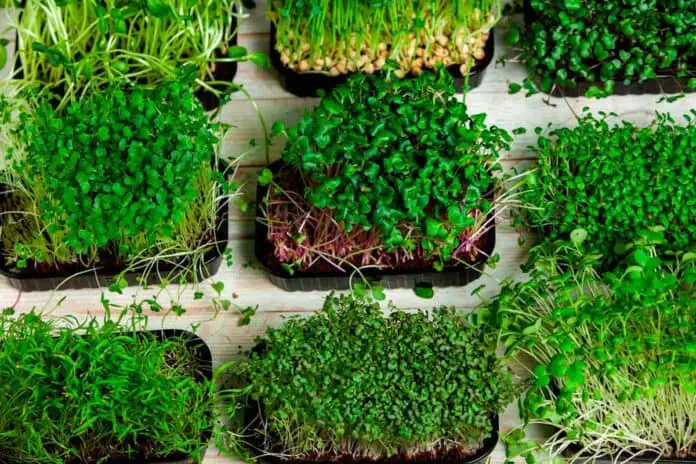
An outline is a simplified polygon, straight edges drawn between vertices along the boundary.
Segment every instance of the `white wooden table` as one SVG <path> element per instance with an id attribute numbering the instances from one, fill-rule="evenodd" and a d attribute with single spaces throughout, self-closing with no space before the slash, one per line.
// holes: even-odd
<path id="1" fill-rule="evenodd" d="M 238 350 L 250 347 L 254 339 L 268 327 L 281 325 L 284 316 L 308 313 L 320 309 L 325 292 L 287 293 L 273 286 L 259 269 L 247 264 L 253 263 L 254 211 L 252 207 L 247 215 L 233 209 L 230 213 L 230 243 L 235 262 L 230 268 L 224 265 L 215 279 L 225 282 L 225 296 L 236 296 L 235 302 L 242 306 L 259 305 L 258 313 L 247 327 L 238 327 L 238 316 L 232 312 L 220 314 L 216 319 L 206 297 L 195 302 L 191 291 L 185 292 L 181 300 L 187 311 L 183 317 L 153 315 L 150 320 L 151 327 L 188 328 L 193 324 L 200 324 L 198 332 L 212 348 L 215 366 L 239 355 Z M 696 106 L 696 93 L 672 103 L 657 103 L 658 96 L 618 96 L 601 100 L 577 99 L 551 99 L 552 106 L 546 104 L 541 94 L 526 99 L 523 93 L 508 95 L 509 82 L 521 83 L 527 72 L 518 64 L 497 65 L 493 62 L 488 69 L 482 85 L 465 97 L 471 112 L 488 114 L 487 122 L 511 130 L 518 127 L 528 128 L 527 134 L 517 137 L 512 149 L 504 155 L 503 163 L 506 169 L 523 166 L 534 159 L 526 147 L 535 141 L 534 128 L 552 123 L 557 126 L 572 126 L 574 122 L 573 110 L 578 113 L 588 105 L 597 111 L 617 112 L 621 118 L 645 125 L 651 121 L 656 110 L 681 115 Z M 484 296 L 495 296 L 499 281 L 508 278 L 523 278 L 518 266 L 525 260 L 525 252 L 518 244 L 519 236 L 504 218 L 498 225 L 496 250 L 502 257 L 496 269 L 467 287 L 436 289 L 434 300 L 421 300 L 409 289 L 387 291 L 387 298 L 403 309 L 427 308 L 443 305 L 453 305 L 462 310 L 472 310 L 480 299 L 469 294 L 482 283 L 487 285 Z M 275 70 L 261 70 L 251 63 L 242 63 L 235 81 L 244 85 L 262 112 L 268 125 L 277 120 L 290 125 L 316 104 L 317 99 L 299 99 L 281 89 Z M 19 311 L 41 309 L 55 316 L 70 314 L 79 316 L 102 315 L 99 290 L 23 293 L 11 288 L 5 278 L 0 278 L 0 307 L 14 306 Z M 223 109 L 222 120 L 234 126 L 224 142 L 224 156 L 236 157 L 249 150 L 249 140 L 254 139 L 262 146 L 263 134 L 252 104 L 240 93 Z M 265 0 L 260 0 L 258 6 L 241 25 L 239 43 L 252 51 L 269 51 L 269 23 L 264 14 Z M 243 157 L 239 176 L 247 180 L 249 200 L 253 201 L 256 172 L 265 165 L 265 156 L 261 147 Z M 519 422 L 513 404 L 501 420 L 501 430 L 508 430 Z M 127 303 L 136 295 L 137 289 L 129 287 L 122 296 L 107 294 L 113 303 Z M 233 461 L 210 449 L 204 462 L 221 464 Z M 496 464 L 504 461 L 504 448 L 499 445 L 492 459 Z M 506 53 L 499 32 L 496 47 L 496 60 Z M 4 30 L 10 10 L 0 10 L 0 31 Z M 273 160 L 278 158 L 283 145 L 277 143 L 271 150 Z M 9 32 L 4 36 L 10 40 L 10 51 L 14 50 L 14 32 Z M 1 78 L 8 74 L 9 64 L 0 73 Z M 140 290 L 138 295 L 144 297 L 153 293 Z M 170 299 L 161 296 L 160 302 L 166 304 Z M 212 297 L 213 291 L 207 287 L 207 293 Z M 64 298 L 62 304 L 56 308 L 56 303 Z"/>

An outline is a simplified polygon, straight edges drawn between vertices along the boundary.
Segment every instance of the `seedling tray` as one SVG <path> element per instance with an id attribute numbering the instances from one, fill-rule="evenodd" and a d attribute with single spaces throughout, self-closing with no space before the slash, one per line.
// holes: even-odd
<path id="1" fill-rule="evenodd" d="M 688 78 L 677 78 L 673 76 L 667 76 L 647 80 L 640 82 L 636 81 L 626 86 L 622 81 L 616 81 L 613 95 L 651 95 L 670 94 L 689 93 L 696 92 L 696 89 L 688 89 Z M 562 88 L 556 85 L 548 95 L 555 97 L 562 98 L 566 97 L 573 98 L 583 97 L 589 88 L 597 84 L 587 81 L 580 81 L 575 88 Z M 525 24 L 532 24 L 537 20 L 538 16 L 531 5 L 531 0 L 524 0 L 524 18 Z M 533 76 L 539 90 L 542 91 L 538 77 Z"/>
<path id="2" fill-rule="evenodd" d="M 379 460 L 358 459 L 352 460 L 345 459 L 339 460 L 301 460 L 284 459 L 266 454 L 263 449 L 263 438 L 257 434 L 251 433 L 246 439 L 250 446 L 249 450 L 257 457 L 257 461 L 266 464 L 475 464 L 484 463 L 493 452 L 497 445 L 499 437 L 499 416 L 491 413 L 491 435 L 483 441 L 482 446 L 471 456 L 464 459 L 441 459 L 419 460 L 409 460 L 397 458 L 391 458 Z M 252 432 L 260 417 L 264 416 L 264 406 L 257 401 L 251 400 L 244 408 L 245 430 Z M 260 354 L 265 350 L 266 344 L 262 341 L 254 346 L 251 351 Z"/>
<path id="3" fill-rule="evenodd" d="M 39 272 L 29 269 L 20 270 L 11 268 L 6 262 L 4 250 L 0 250 L 0 274 L 8 279 L 11 286 L 24 292 L 96 288 L 109 287 L 126 267 L 103 267 L 96 270 L 78 275 L 73 271 L 54 270 L 47 272 Z M 224 207 L 220 213 L 212 247 L 204 256 L 204 265 L 194 270 L 196 276 L 190 276 L 190 281 L 206 279 L 216 274 L 220 268 L 228 241 L 228 208 Z M 140 272 L 136 271 L 127 273 L 123 276 L 130 286 L 146 284 L 151 285 L 159 285 L 161 277 L 176 269 L 174 265 L 167 263 L 158 263 L 149 273 L 144 281 Z M 9 194 L 4 187 L 0 185 L 0 205 L 4 205 Z M 3 215 L 0 219 L 0 229 L 9 216 Z"/>
<path id="4" fill-rule="evenodd" d="M 458 266 L 454 268 L 446 268 L 442 271 L 437 271 L 432 268 L 401 271 L 397 269 L 383 270 L 376 270 L 371 268 L 361 271 L 363 276 L 372 283 L 381 285 L 389 289 L 402 288 L 413 288 L 418 285 L 429 285 L 437 287 L 465 286 L 479 278 L 489 257 L 494 253 L 496 237 L 494 224 L 482 237 L 482 253 L 477 261 L 467 266 Z M 350 289 L 351 284 L 351 272 L 323 272 L 319 273 L 295 271 L 294 275 L 290 275 L 284 270 L 271 264 L 268 257 L 272 255 L 272 244 L 266 239 L 268 230 L 266 225 L 257 219 L 255 231 L 255 254 L 258 261 L 267 273 L 271 282 L 276 286 L 287 291 L 316 291 L 345 290 Z M 261 211 L 260 204 L 265 197 L 269 187 L 258 184 L 257 189 L 256 212 Z M 269 166 L 272 172 L 277 173 L 282 167 L 282 162 L 276 162 Z M 360 282 L 360 277 L 356 275 L 352 278 L 352 282 Z M 494 216 L 492 210 L 489 217 Z"/>
<path id="5" fill-rule="evenodd" d="M 276 49 L 276 26 L 271 23 L 270 44 L 270 58 L 273 65 L 280 75 L 281 86 L 287 91 L 299 97 L 317 97 L 318 89 L 328 91 L 345 82 L 351 74 L 332 76 L 320 73 L 300 73 L 289 69 L 280 61 L 280 54 Z M 494 31 L 492 28 L 485 46 L 485 56 L 483 60 L 477 62 L 470 71 L 468 79 L 468 86 L 472 89 L 477 87 L 481 84 L 487 67 L 492 62 L 495 51 Z M 462 92 L 465 80 L 459 69 L 460 65 L 454 65 L 447 68 L 455 79 L 455 83 L 458 92 Z"/>
<path id="6" fill-rule="evenodd" d="M 201 382 L 212 381 L 213 376 L 212 365 L 212 354 L 210 349 L 206 343 L 198 336 L 190 332 L 176 329 L 166 329 L 149 331 L 157 340 L 162 341 L 172 338 L 181 338 L 188 339 L 186 346 L 189 351 L 193 353 L 199 365 L 199 371 L 195 381 Z M 152 464 L 182 462 L 190 462 L 192 458 L 188 455 L 183 453 L 177 453 L 172 455 L 160 457 L 156 459 L 145 460 L 139 457 L 128 458 L 126 457 L 112 457 L 105 462 L 108 464 Z M 212 436 L 212 429 L 201 435 L 201 443 L 208 443 Z"/>

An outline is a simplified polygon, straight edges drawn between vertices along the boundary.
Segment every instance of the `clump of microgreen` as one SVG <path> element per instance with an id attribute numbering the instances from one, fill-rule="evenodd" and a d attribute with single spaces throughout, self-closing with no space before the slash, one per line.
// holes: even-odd
<path id="1" fill-rule="evenodd" d="M 526 0 L 533 17 L 521 34 L 517 28 L 507 36 L 510 43 L 520 45 L 521 59 L 525 61 L 531 73 L 545 92 L 551 92 L 554 87 L 573 88 L 584 82 L 591 84 L 585 93 L 589 98 L 610 95 L 618 82 L 627 85 L 657 78 L 672 77 L 684 79 L 688 88 L 696 90 L 696 19 L 693 4 L 679 0 L 626 0 L 622 1 L 586 0 L 571 0 L 552 2 L 544 0 Z"/>
<path id="2" fill-rule="evenodd" d="M 685 116 L 686 126 L 678 125 L 669 114 L 658 114 L 653 124 L 647 127 L 638 127 L 628 122 L 610 124 L 609 115 L 602 113 L 597 117 L 585 112 L 580 116 L 576 127 L 555 129 L 547 136 L 541 135 L 536 146 L 531 149 L 538 157 L 537 165 L 530 170 L 521 189 L 518 221 L 527 227 L 541 232 L 547 241 L 568 240 L 575 229 L 582 229 L 587 238 L 582 245 L 588 253 L 604 254 L 606 263 L 612 262 L 615 251 L 620 252 L 624 244 L 636 240 L 638 231 L 654 224 L 666 227 L 670 241 L 677 250 L 696 242 L 696 183 L 696 166 L 693 148 L 696 144 L 696 110 Z"/>
<path id="3" fill-rule="evenodd" d="M 6 199 L 2 240 L 6 263 L 21 269 L 69 269 L 72 265 L 89 266 L 153 267 L 156 262 L 179 263 L 188 258 L 190 266 L 184 266 L 178 271 L 195 268 L 213 245 L 221 210 L 237 192 L 237 187 L 218 171 L 217 147 L 226 126 L 210 121 L 190 89 L 176 82 L 154 89 L 112 87 L 89 95 L 60 111 L 42 99 L 35 105 L 25 103 L 19 112 L 4 98 L 3 120 L 17 122 L 2 130 L 5 140 L 5 185 L 10 194 Z"/>
<path id="4" fill-rule="evenodd" d="M 638 454 L 655 457 L 696 457 L 696 325 L 696 254 L 692 251 L 668 254 L 663 249 L 668 246 L 664 231 L 657 227 L 646 231 L 631 248 L 631 253 L 616 271 L 600 276 L 600 256 L 585 253 L 579 246 L 560 242 L 544 247 L 538 254 L 528 282 L 507 284 L 488 308 L 499 323 L 507 353 L 529 372 L 520 406 L 525 426 L 507 436 L 509 459 L 522 454 L 530 459 L 539 452 L 547 456 L 595 457 L 604 456 L 621 463 Z M 524 438 L 526 426 L 541 425 L 551 426 L 552 433 L 539 445 Z"/>
<path id="5" fill-rule="evenodd" d="M 395 311 L 386 317 L 377 303 L 350 295 L 327 297 L 322 311 L 308 318 L 288 320 L 281 328 L 269 330 L 246 361 L 230 363 L 227 367 L 236 387 L 222 393 L 230 403 L 230 417 L 238 417 L 237 411 L 260 403 L 262 414 L 254 424 L 234 423 L 226 438 L 232 448 L 256 433 L 261 436 L 262 452 L 289 458 L 311 455 L 319 459 L 345 457 L 378 459 L 401 454 L 411 456 L 456 450 L 464 454 L 475 452 L 492 432 L 491 417 L 501 411 L 511 398 L 512 390 L 509 373 L 495 356 L 496 332 L 484 323 L 485 317 L 458 315 L 453 308 L 439 308 L 429 314 L 425 312 L 407 313 Z"/>
<path id="6" fill-rule="evenodd" d="M 251 59 L 261 62 L 262 54 L 249 55 L 240 47 L 231 47 L 231 39 L 237 32 L 238 19 L 243 14 L 240 0 L 209 0 L 193 2 L 189 0 L 126 0 L 62 0 L 46 2 L 42 0 L 26 0 L 16 25 L 19 40 L 18 51 L 22 83 L 56 90 L 64 95 L 63 104 L 91 89 L 104 87 L 116 81 L 156 85 L 188 75 L 195 79 L 195 86 L 220 95 L 238 89 L 234 84 L 216 79 L 216 69 L 238 59 Z"/>
<path id="7" fill-rule="evenodd" d="M 269 185 L 260 219 L 268 224 L 268 239 L 273 245 L 275 256 L 281 263 L 304 270 L 318 263 L 328 263 L 331 269 L 353 267 L 395 267 L 417 261 L 431 261 L 437 269 L 458 262 L 472 263 L 481 256 L 480 241 L 495 223 L 490 214 L 493 209 L 494 173 L 502 169 L 498 161 L 501 151 L 508 149 L 511 136 L 503 129 L 485 124 L 485 114 L 469 115 L 466 106 L 454 97 L 455 90 L 449 73 L 427 73 L 410 80 L 382 79 L 373 76 L 357 75 L 322 99 L 318 107 L 291 129 L 275 124 L 274 132 L 288 138 L 282 157 L 285 167 L 275 176 L 267 169 L 258 180 Z"/>
<path id="8" fill-rule="evenodd" d="M 435 68 L 437 64 L 460 66 L 463 75 L 467 74 L 475 62 L 485 58 L 485 44 L 501 12 L 500 0 L 393 0 L 382 2 L 358 0 L 272 0 L 267 3 L 267 13 L 277 30 L 276 50 L 280 53 L 281 62 L 290 69 L 300 72 L 319 72 L 335 76 L 356 72 L 370 73 L 383 69 L 389 60 L 396 62 L 399 76 L 409 73 L 419 74 L 422 69 Z"/>
<path id="9" fill-rule="evenodd" d="M 50 321 L 33 312 L 17 316 L 6 310 L 0 318 L 0 390 L 2 401 L 0 412 L 0 460 L 17 463 L 100 462 L 112 457 L 146 460 L 184 452 L 200 463 L 207 445 L 201 437 L 213 428 L 213 408 L 210 382 L 199 378 L 202 367 L 187 344 L 188 339 L 182 336 L 159 340 L 144 330 L 146 320 L 136 317 L 127 323 L 123 313 L 116 321 L 90 319 L 80 322 L 73 318 Z"/>

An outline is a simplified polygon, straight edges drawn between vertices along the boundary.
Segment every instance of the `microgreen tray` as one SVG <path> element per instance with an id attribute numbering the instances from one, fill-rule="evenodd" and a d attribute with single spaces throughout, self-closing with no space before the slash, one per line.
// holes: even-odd
<path id="1" fill-rule="evenodd" d="M 0 274 L 8 279 L 11 286 L 24 292 L 94 288 L 107 287 L 113 283 L 118 275 L 125 268 L 106 267 L 76 275 L 75 272 L 57 270 L 48 272 L 35 272 L 31 270 L 10 269 L 6 263 L 4 250 L 0 250 Z M 203 280 L 216 274 L 221 265 L 228 240 L 228 208 L 224 207 L 220 213 L 212 247 L 204 256 L 204 264 L 194 271 L 198 280 Z M 147 276 L 144 283 L 140 272 L 128 272 L 123 276 L 130 286 L 145 284 L 154 285 L 160 284 L 160 278 L 176 268 L 174 264 L 157 264 Z M 3 184 L 0 188 L 0 205 L 4 204 L 5 199 L 9 194 Z M 3 215 L 0 219 L 0 230 L 4 224 L 7 215 Z"/>
<path id="2" fill-rule="evenodd" d="M 175 329 L 151 330 L 150 332 L 156 339 L 161 341 L 173 338 L 177 338 L 188 339 L 186 343 L 186 348 L 194 355 L 199 367 L 195 380 L 199 382 L 212 381 L 213 376 L 212 365 L 212 354 L 210 348 L 199 336 L 187 331 Z M 178 453 L 171 455 L 162 457 L 155 459 L 144 460 L 137 457 L 132 458 L 116 457 L 110 459 L 105 462 L 108 464 L 152 464 L 182 462 L 190 462 L 191 459 L 189 455 L 182 453 Z M 208 443 L 212 435 L 212 430 L 205 432 L 201 437 L 201 443 Z"/>
<path id="3" fill-rule="evenodd" d="M 442 287 L 465 286 L 479 278 L 485 267 L 488 257 L 493 254 L 496 239 L 495 230 L 495 224 L 482 237 L 482 253 L 477 261 L 467 266 L 458 266 L 454 268 L 446 268 L 442 271 L 437 271 L 432 268 L 401 270 L 395 269 L 383 270 L 367 269 L 361 272 L 369 282 L 380 284 L 386 288 L 413 288 L 419 285 L 430 285 L 434 287 Z M 271 282 L 276 286 L 287 291 L 313 291 L 346 290 L 351 288 L 351 273 L 338 271 L 317 273 L 296 271 L 291 277 L 283 268 L 273 266 L 268 259 L 272 252 L 271 248 L 272 244 L 266 240 L 268 229 L 265 224 L 257 219 L 255 231 L 255 254 L 258 261 L 267 273 Z M 268 187 L 258 184 L 257 189 L 256 212 L 262 211 L 259 204 L 266 195 Z M 282 167 L 282 162 L 276 162 L 269 166 L 272 172 L 277 173 Z M 352 282 L 359 282 L 359 277 L 354 275 Z M 495 213 L 491 210 L 490 217 Z"/>
<path id="4" fill-rule="evenodd" d="M 280 74 L 281 85 L 287 91 L 299 97 L 317 97 L 317 90 L 323 90 L 328 91 L 345 82 L 351 74 L 343 75 L 335 77 L 320 73 L 299 73 L 289 69 L 283 65 L 280 59 L 280 54 L 276 49 L 276 25 L 271 24 L 270 43 L 270 58 L 274 67 Z M 478 87 L 482 82 L 486 69 L 493 59 L 495 48 L 494 30 L 492 28 L 485 46 L 485 57 L 473 66 L 468 76 L 468 86 L 472 89 Z M 460 71 L 458 64 L 447 68 L 454 78 L 458 92 L 462 92 L 465 78 Z"/>
<path id="5" fill-rule="evenodd" d="M 499 424 L 499 416 L 491 413 L 491 435 L 483 441 L 482 446 L 471 456 L 464 459 L 455 459 L 410 460 L 394 458 L 380 460 L 356 459 L 335 461 L 325 460 L 287 460 L 274 456 L 267 455 L 263 450 L 263 438 L 258 434 L 251 433 L 247 439 L 249 449 L 257 458 L 257 462 L 264 464 L 436 464 L 477 464 L 486 462 L 496 447 L 498 442 L 500 429 Z M 264 406 L 257 401 L 252 400 L 245 405 L 243 410 L 245 426 L 245 430 L 253 431 L 260 418 L 264 416 Z M 261 355 L 265 349 L 265 342 L 261 342 L 253 347 L 251 351 Z"/>
<path id="6" fill-rule="evenodd" d="M 613 95 L 635 95 L 652 94 L 654 95 L 688 93 L 696 92 L 696 89 L 688 89 L 688 78 L 677 78 L 673 76 L 667 76 L 646 80 L 642 82 L 634 82 L 629 85 L 625 85 L 622 81 L 616 81 L 613 93 Z M 555 86 L 549 96 L 562 98 L 566 97 L 573 98 L 583 97 L 589 88 L 597 84 L 587 81 L 578 82 L 576 88 L 563 88 Z M 524 18 L 525 24 L 531 24 L 536 21 L 537 15 L 531 5 L 531 0 L 524 0 Z M 539 80 L 535 78 L 537 86 L 542 92 Z"/>

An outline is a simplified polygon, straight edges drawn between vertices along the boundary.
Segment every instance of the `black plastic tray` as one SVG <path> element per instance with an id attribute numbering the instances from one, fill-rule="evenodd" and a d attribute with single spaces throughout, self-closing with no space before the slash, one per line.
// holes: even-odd
<path id="1" fill-rule="evenodd" d="M 688 78 L 679 78 L 672 76 L 667 76 L 647 80 L 640 82 L 636 81 L 627 86 L 621 81 L 616 80 L 613 95 L 642 95 L 647 94 L 651 95 L 670 94 L 689 93 L 696 92 L 696 89 L 688 89 Z M 583 97 L 589 88 L 598 84 L 586 81 L 579 81 L 575 88 L 565 88 L 555 85 L 551 93 L 547 93 L 553 97 L 563 98 L 565 97 L 574 98 Z M 538 16 L 531 6 L 531 0 L 524 0 L 524 19 L 526 24 L 532 24 L 537 20 Z M 542 92 L 538 76 L 533 76 L 539 90 Z"/>
<path id="2" fill-rule="evenodd" d="M 75 276 L 76 272 L 55 270 L 57 271 L 37 273 L 30 270 L 10 269 L 5 261 L 5 255 L 0 248 L 0 274 L 8 279 L 11 286 L 25 292 L 75 289 L 98 288 L 107 287 L 111 285 L 125 268 L 101 268 L 91 272 Z M 219 220 L 215 233 L 213 248 L 204 255 L 204 265 L 195 270 L 195 277 L 200 281 L 215 275 L 219 270 L 228 241 L 228 210 L 226 206 L 219 214 Z M 137 271 L 127 273 L 123 276 L 130 286 L 143 285 L 156 285 L 160 283 L 160 276 L 166 277 L 167 273 L 174 270 L 176 266 L 166 263 L 158 264 L 149 273 L 147 278 L 143 283 L 141 273 Z M 0 185 L 0 205 L 8 195 L 4 186 Z M 4 224 L 6 214 L 0 217 L 0 229 Z M 189 281 L 195 281 L 192 275 Z"/>
<path id="3" fill-rule="evenodd" d="M 195 355 L 200 367 L 200 371 L 196 378 L 198 382 L 212 381 L 213 376 L 212 365 L 212 354 L 210 349 L 206 343 L 198 336 L 190 332 L 176 329 L 151 330 L 150 332 L 156 339 L 161 341 L 173 338 L 187 338 L 186 348 Z M 125 457 L 113 457 L 104 462 L 108 464 L 153 464 L 177 462 L 190 462 L 192 458 L 188 455 L 183 453 L 177 453 L 172 455 L 161 457 L 155 459 L 145 460 L 140 457 L 127 458 Z M 212 429 L 201 435 L 201 443 L 208 443 L 212 436 Z"/>
<path id="4" fill-rule="evenodd" d="M 496 240 L 495 223 L 483 236 L 483 253 L 478 261 L 468 266 L 464 266 L 437 271 L 432 268 L 406 271 L 365 269 L 362 273 L 367 280 L 373 283 L 378 283 L 386 288 L 413 288 L 417 285 L 424 284 L 439 287 L 465 286 L 479 278 L 484 269 L 489 256 L 493 254 Z M 266 239 L 267 235 L 267 226 L 257 219 L 255 231 L 255 254 L 258 261 L 267 273 L 271 282 L 276 286 L 288 291 L 314 291 L 345 290 L 350 289 L 351 279 L 351 272 L 336 272 L 314 273 L 297 271 L 291 276 L 282 269 L 275 268 L 267 261 L 271 245 Z M 256 211 L 260 211 L 260 203 L 266 195 L 268 187 L 259 184 L 257 188 Z M 282 162 L 276 162 L 268 167 L 275 173 L 282 168 Z M 357 275 L 353 278 L 353 282 L 361 282 Z M 493 217 L 494 211 L 490 211 L 489 219 Z"/>
<path id="5" fill-rule="evenodd" d="M 345 82 L 351 74 L 332 76 L 320 73 L 299 73 L 289 69 L 281 62 L 279 53 L 276 49 L 276 26 L 271 23 L 270 42 L 270 59 L 275 69 L 279 72 L 282 87 L 287 91 L 299 97 L 317 97 L 317 90 L 323 90 L 328 91 Z M 470 89 L 478 87 L 482 82 L 486 69 L 493 59 L 495 51 L 494 29 L 491 29 L 488 40 L 485 45 L 485 58 L 474 65 L 470 71 L 468 79 L 468 85 Z M 454 65 L 447 68 L 455 80 L 455 84 L 458 92 L 462 92 L 465 80 L 460 71 L 460 65 Z"/>

